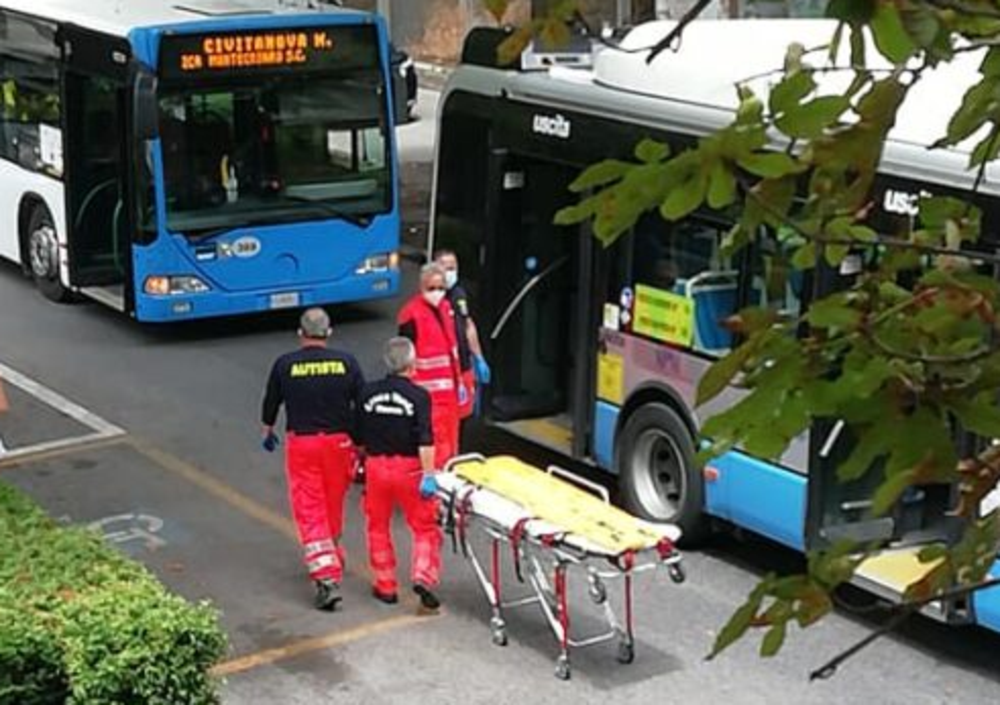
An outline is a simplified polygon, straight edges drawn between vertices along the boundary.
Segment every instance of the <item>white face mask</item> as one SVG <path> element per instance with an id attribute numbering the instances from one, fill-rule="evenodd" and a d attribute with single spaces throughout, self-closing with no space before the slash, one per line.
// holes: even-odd
<path id="1" fill-rule="evenodd" d="M 440 290 L 423 291 L 423 297 L 432 307 L 437 308 L 445 296 L 445 292 Z"/>
<path id="2" fill-rule="evenodd" d="M 458 273 L 457 269 L 455 270 L 445 270 L 444 274 L 445 278 L 445 284 L 448 289 L 452 289 L 457 284 L 458 278 Z"/>

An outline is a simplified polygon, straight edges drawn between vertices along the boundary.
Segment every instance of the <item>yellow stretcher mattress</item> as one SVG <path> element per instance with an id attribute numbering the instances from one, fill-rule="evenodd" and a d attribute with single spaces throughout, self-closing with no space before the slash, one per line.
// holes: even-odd
<path id="1" fill-rule="evenodd" d="M 565 481 L 509 456 L 497 456 L 484 460 L 473 460 L 457 463 L 450 468 L 451 472 L 477 486 L 491 491 L 522 506 L 533 517 L 560 528 L 564 532 L 580 536 L 616 555 L 655 547 L 667 534 Z"/>

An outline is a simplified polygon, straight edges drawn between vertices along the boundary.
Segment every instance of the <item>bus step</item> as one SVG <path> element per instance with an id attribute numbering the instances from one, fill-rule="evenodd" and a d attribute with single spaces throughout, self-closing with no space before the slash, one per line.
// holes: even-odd
<path id="1" fill-rule="evenodd" d="M 941 559 L 922 564 L 918 557 L 920 552 L 930 544 L 925 544 L 884 550 L 872 555 L 861 563 L 856 570 L 851 583 L 881 598 L 893 603 L 902 603 L 908 589 L 929 575 L 940 564 Z M 923 607 L 922 612 L 939 621 L 953 621 L 953 605 L 935 602 Z"/>

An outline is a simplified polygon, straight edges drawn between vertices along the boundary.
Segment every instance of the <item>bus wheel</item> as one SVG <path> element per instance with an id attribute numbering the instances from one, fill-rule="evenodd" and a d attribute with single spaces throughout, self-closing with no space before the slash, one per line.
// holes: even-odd
<path id="1" fill-rule="evenodd" d="M 704 539 L 708 532 L 707 520 L 703 512 L 704 496 L 703 478 L 696 465 L 694 444 L 690 431 L 675 411 L 665 404 L 651 403 L 640 407 L 627 419 L 616 446 L 616 459 L 622 502 L 629 511 L 642 518 L 655 522 L 668 522 L 678 525 L 683 533 L 682 543 L 689 546 Z"/>
<path id="2" fill-rule="evenodd" d="M 60 282 L 59 271 L 59 246 L 57 234 L 52 218 L 47 208 L 40 205 L 34 208 L 28 221 L 27 241 L 28 249 L 28 260 L 32 277 L 37 287 L 46 298 L 58 302 L 69 302 L 71 292 Z"/>

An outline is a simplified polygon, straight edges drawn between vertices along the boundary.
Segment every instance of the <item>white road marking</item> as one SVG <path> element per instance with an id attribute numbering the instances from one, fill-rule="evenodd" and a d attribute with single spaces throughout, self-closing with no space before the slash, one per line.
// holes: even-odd
<path id="1" fill-rule="evenodd" d="M 0 459 L 5 465 L 14 460 L 20 460 L 26 457 L 80 445 L 84 445 L 125 435 L 126 431 L 84 408 L 42 384 L 1 363 L 0 364 L 0 379 L 21 390 L 64 415 L 91 429 L 92 433 L 49 441 L 13 449 L 9 448 L 0 454 Z"/>

